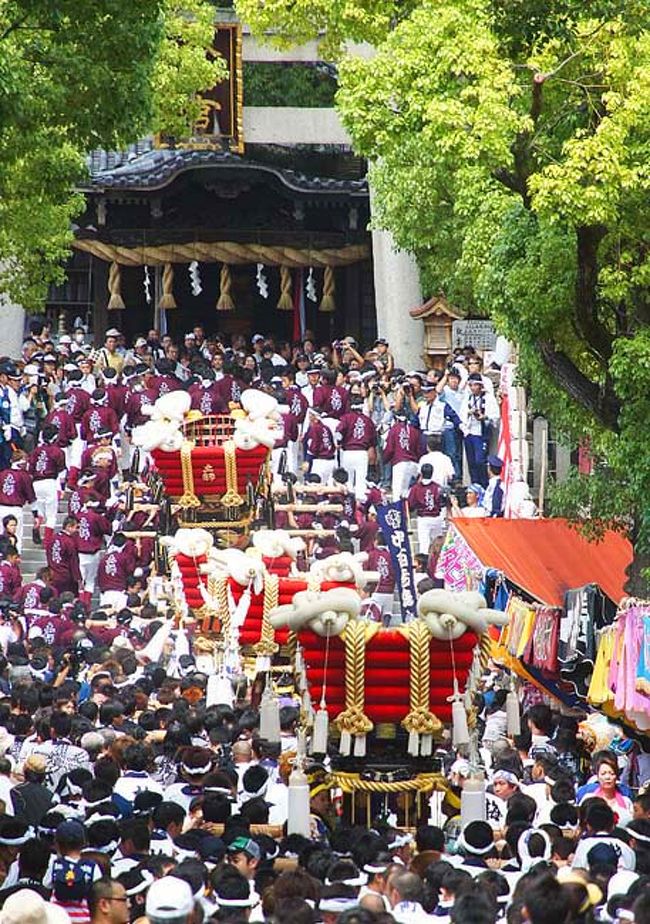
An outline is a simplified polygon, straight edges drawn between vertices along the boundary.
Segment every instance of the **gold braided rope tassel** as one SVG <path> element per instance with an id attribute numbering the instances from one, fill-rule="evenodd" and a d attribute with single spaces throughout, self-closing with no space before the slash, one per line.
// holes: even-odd
<path id="1" fill-rule="evenodd" d="M 220 275 L 220 294 L 216 306 L 217 310 L 222 311 L 227 311 L 234 310 L 235 306 L 231 295 L 232 283 L 230 268 L 227 263 L 223 263 Z"/>
<path id="2" fill-rule="evenodd" d="M 262 621 L 260 639 L 254 646 L 254 650 L 255 654 L 263 657 L 270 657 L 276 653 L 279 649 L 278 645 L 275 641 L 275 631 L 268 617 L 269 612 L 278 605 L 279 593 L 279 576 L 275 574 L 268 574 L 265 579 Z"/>
<path id="3" fill-rule="evenodd" d="M 416 620 L 408 626 L 410 664 L 410 688 L 409 695 L 410 711 L 401 723 L 409 735 L 408 752 L 416 757 L 420 751 L 424 757 L 432 751 L 432 736 L 442 730 L 442 723 L 430 710 L 430 650 L 431 634 L 423 622 Z"/>
<path id="4" fill-rule="evenodd" d="M 227 577 L 220 577 L 215 580 L 214 596 L 218 599 L 218 613 L 220 618 L 222 637 L 228 639 L 231 629 L 231 616 L 228 598 L 228 581 Z"/>
<path id="5" fill-rule="evenodd" d="M 320 312 L 333 312 L 336 310 L 335 295 L 335 277 L 333 268 L 330 266 L 326 266 L 324 272 L 323 293 L 319 308 Z"/>
<path id="6" fill-rule="evenodd" d="M 174 269 L 172 263 L 165 263 L 162 275 L 162 293 L 158 307 L 162 310 L 168 310 L 177 308 L 177 304 L 174 297 L 173 290 Z"/>
<path id="7" fill-rule="evenodd" d="M 119 263 L 112 262 L 109 269 L 108 282 L 108 289 L 110 295 L 107 310 L 125 310 L 125 304 L 121 295 L 121 269 Z"/>
<path id="8" fill-rule="evenodd" d="M 237 477 L 236 448 L 233 440 L 228 440 L 223 445 L 226 482 L 226 491 L 221 499 L 221 503 L 225 506 L 241 506 L 245 501 L 238 492 L 237 487 Z"/>
<path id="9" fill-rule="evenodd" d="M 277 309 L 289 311 L 293 310 L 292 286 L 291 272 L 288 266 L 282 265 L 280 271 L 280 296 L 277 305 Z"/>
<path id="10" fill-rule="evenodd" d="M 194 481 L 192 465 L 192 451 L 194 447 L 194 443 L 185 439 L 180 449 L 181 469 L 184 493 L 179 499 L 179 505 L 184 508 L 195 507 L 200 506 L 200 502 L 195 493 L 194 486 Z"/>
<path id="11" fill-rule="evenodd" d="M 378 626 L 369 626 L 363 622 L 349 621 L 341 637 L 345 646 L 345 709 L 336 717 L 336 722 L 341 732 L 340 752 L 345 755 L 350 753 L 351 737 L 355 738 L 354 756 L 365 756 L 365 736 L 375 726 L 364 713 L 365 701 L 365 675 L 366 629 L 370 630 L 368 639 L 378 630 Z"/>

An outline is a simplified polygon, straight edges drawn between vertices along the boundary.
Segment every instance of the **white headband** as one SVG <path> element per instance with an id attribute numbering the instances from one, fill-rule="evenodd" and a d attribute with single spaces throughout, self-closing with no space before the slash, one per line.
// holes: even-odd
<path id="1" fill-rule="evenodd" d="M 390 850 L 398 849 L 407 845 L 414 842 L 413 836 L 407 832 L 403 834 L 398 834 L 394 839 L 388 846 Z"/>
<path id="2" fill-rule="evenodd" d="M 464 837 L 462 831 L 457 841 L 457 846 L 468 851 L 469 852 L 478 855 L 488 854 L 494 847 L 494 843 L 491 843 L 487 846 L 482 848 L 471 846 L 473 845 L 468 844 Z"/>
<path id="3" fill-rule="evenodd" d="M 378 874 L 383 873 L 388 869 L 388 864 L 379 865 L 375 864 L 367 864 L 363 866 L 363 871 L 370 874 Z"/>
<path id="4" fill-rule="evenodd" d="M 27 842 L 33 835 L 33 832 L 31 828 L 28 828 L 25 833 L 25 834 L 19 837 L 15 838 L 0 837 L 0 845 L 13 846 L 21 846 Z"/>
<path id="5" fill-rule="evenodd" d="M 358 903 L 358 899 L 354 898 L 333 897 L 331 898 L 321 899 L 318 906 L 320 911 L 335 913 L 340 914 L 350 909 L 357 907 Z"/>
<path id="6" fill-rule="evenodd" d="M 517 848 L 521 861 L 522 872 L 527 872 L 537 862 L 550 860 L 552 853 L 552 847 L 549 835 L 543 829 L 526 829 L 520 836 L 517 843 Z M 544 854 L 540 857 L 531 857 L 528 848 L 530 838 L 536 834 L 541 836 L 544 842 Z"/>
<path id="7" fill-rule="evenodd" d="M 194 768 L 190 767 L 184 763 L 181 763 L 180 766 L 183 771 L 187 774 L 193 776 L 198 776 L 207 774 L 212 768 L 212 763 L 199 767 Z"/>
<path id="8" fill-rule="evenodd" d="M 214 896 L 215 901 L 219 907 L 231 907 L 252 908 L 256 903 L 256 899 L 251 896 L 247 899 L 227 899 L 220 897 L 216 892 Z"/>
<path id="9" fill-rule="evenodd" d="M 360 887 L 366 885 L 368 877 L 362 873 L 358 873 L 360 874 L 355 878 L 339 880 L 331 880 L 328 878 L 325 879 L 325 886 L 331 886 L 337 884 L 342 884 L 353 887 Z"/>

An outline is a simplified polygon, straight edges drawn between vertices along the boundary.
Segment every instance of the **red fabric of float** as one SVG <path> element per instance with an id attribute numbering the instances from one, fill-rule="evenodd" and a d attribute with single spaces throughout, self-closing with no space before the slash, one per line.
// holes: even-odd
<path id="1" fill-rule="evenodd" d="M 268 572 L 283 577 L 287 577 L 293 563 L 293 559 L 288 556 L 280 556 L 273 558 L 263 556 L 262 560 Z"/>
<path id="2" fill-rule="evenodd" d="M 178 553 L 176 556 L 176 563 L 180 571 L 183 588 L 187 604 L 192 609 L 199 609 L 205 604 L 199 589 L 200 573 L 200 565 L 207 563 L 207 556 L 202 555 L 195 558 Z M 205 581 L 206 577 L 201 580 Z"/>
<path id="3" fill-rule="evenodd" d="M 191 454 L 195 494 L 200 495 L 222 495 L 226 490 L 224 450 L 221 446 L 194 447 Z M 270 451 L 263 445 L 250 450 L 236 449 L 237 475 L 237 491 L 241 494 L 245 493 L 248 482 L 256 483 Z M 175 496 L 183 492 L 180 452 L 165 452 L 158 449 L 151 451 L 155 466 L 163 479 L 167 492 Z"/>
<path id="4" fill-rule="evenodd" d="M 402 632 L 391 629 L 380 629 L 367 643 L 365 667 L 365 714 L 374 722 L 400 723 L 409 711 L 410 669 L 409 660 L 409 641 Z M 312 702 L 318 703 L 322 694 L 322 686 L 325 679 L 327 707 L 332 719 L 345 707 L 345 647 L 339 638 L 331 639 L 326 678 L 324 665 L 325 653 L 325 640 L 310 632 L 302 632 L 299 636 L 303 651 Z M 430 645 L 430 709 L 443 723 L 451 720 L 451 707 L 447 700 L 453 691 L 453 675 L 450 644 L 432 639 Z M 478 640 L 476 635 L 467 631 L 460 639 L 453 642 L 453 647 L 457 678 L 462 691 L 473 659 L 473 650 Z"/>

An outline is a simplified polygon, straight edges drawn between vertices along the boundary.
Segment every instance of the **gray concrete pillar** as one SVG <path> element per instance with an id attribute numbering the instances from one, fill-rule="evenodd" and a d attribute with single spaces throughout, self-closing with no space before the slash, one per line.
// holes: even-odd
<path id="1" fill-rule="evenodd" d="M 571 450 L 568 445 L 558 441 L 555 446 L 556 458 L 556 480 L 560 483 L 564 482 L 568 477 L 571 465 Z"/>
<path id="2" fill-rule="evenodd" d="M 0 330 L 2 334 L 0 341 L 0 354 L 17 359 L 21 356 L 21 350 L 23 338 L 25 321 L 25 313 L 23 307 L 13 304 L 4 294 L 0 294 Z"/>
<path id="3" fill-rule="evenodd" d="M 424 368 L 424 327 L 422 321 L 411 319 L 409 309 L 419 306 L 423 301 L 418 268 L 414 257 L 408 252 L 397 249 L 392 235 L 389 231 L 372 230 L 373 268 L 378 337 L 384 337 L 389 341 L 397 366 L 406 370 Z"/>

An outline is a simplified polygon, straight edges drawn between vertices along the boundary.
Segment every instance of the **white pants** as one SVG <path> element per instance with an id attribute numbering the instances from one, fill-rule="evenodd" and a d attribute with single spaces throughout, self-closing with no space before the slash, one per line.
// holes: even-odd
<path id="1" fill-rule="evenodd" d="M 341 466 L 346 469 L 349 474 L 348 486 L 353 490 L 357 499 L 362 501 L 365 497 L 367 492 L 367 488 L 366 484 L 368 471 L 368 450 L 341 450 Z"/>
<path id="2" fill-rule="evenodd" d="M 373 592 L 370 599 L 380 608 L 382 617 L 385 615 L 392 615 L 394 600 L 394 593 L 383 593 Z"/>
<path id="3" fill-rule="evenodd" d="M 101 551 L 94 553 L 79 553 L 79 562 L 82 579 L 82 586 L 80 589 L 91 593 L 94 591 L 101 555 Z"/>
<path id="4" fill-rule="evenodd" d="M 100 607 L 105 608 L 103 607 L 111 608 L 117 611 L 123 609 L 126 605 L 127 595 L 125 591 L 120 591 L 108 590 L 110 591 L 105 591 L 100 594 Z"/>
<path id="5" fill-rule="evenodd" d="M 444 534 L 446 527 L 446 516 L 442 513 L 439 517 L 418 515 L 417 520 L 417 529 L 419 552 L 428 555 L 431 543 L 434 539 Z"/>
<path id="6" fill-rule="evenodd" d="M 24 507 L 18 506 L 0 505 L 0 532 L 2 529 L 2 520 L 7 516 L 12 516 L 16 518 L 17 522 L 17 527 L 16 534 L 18 549 L 20 552 L 22 549 L 23 529 L 24 511 Z"/>
<path id="7" fill-rule="evenodd" d="M 311 472 L 320 476 L 321 483 L 326 485 L 329 481 L 336 467 L 336 459 L 315 459 L 312 460 L 311 468 Z"/>
<path id="8" fill-rule="evenodd" d="M 58 479 L 42 479 L 34 482 L 33 486 L 36 499 L 35 507 L 39 515 L 44 518 L 46 527 L 54 529 L 56 525 L 56 516 L 57 512 L 59 483 Z"/>
<path id="9" fill-rule="evenodd" d="M 68 449 L 66 449 L 66 463 L 69 467 L 80 468 L 82 455 L 86 447 L 86 444 L 78 434 Z M 79 427 L 77 429 L 79 432 Z"/>
<path id="10" fill-rule="evenodd" d="M 393 502 L 408 495 L 411 480 L 417 476 L 418 472 L 418 463 L 411 461 L 401 461 L 392 465 L 392 496 Z"/>

